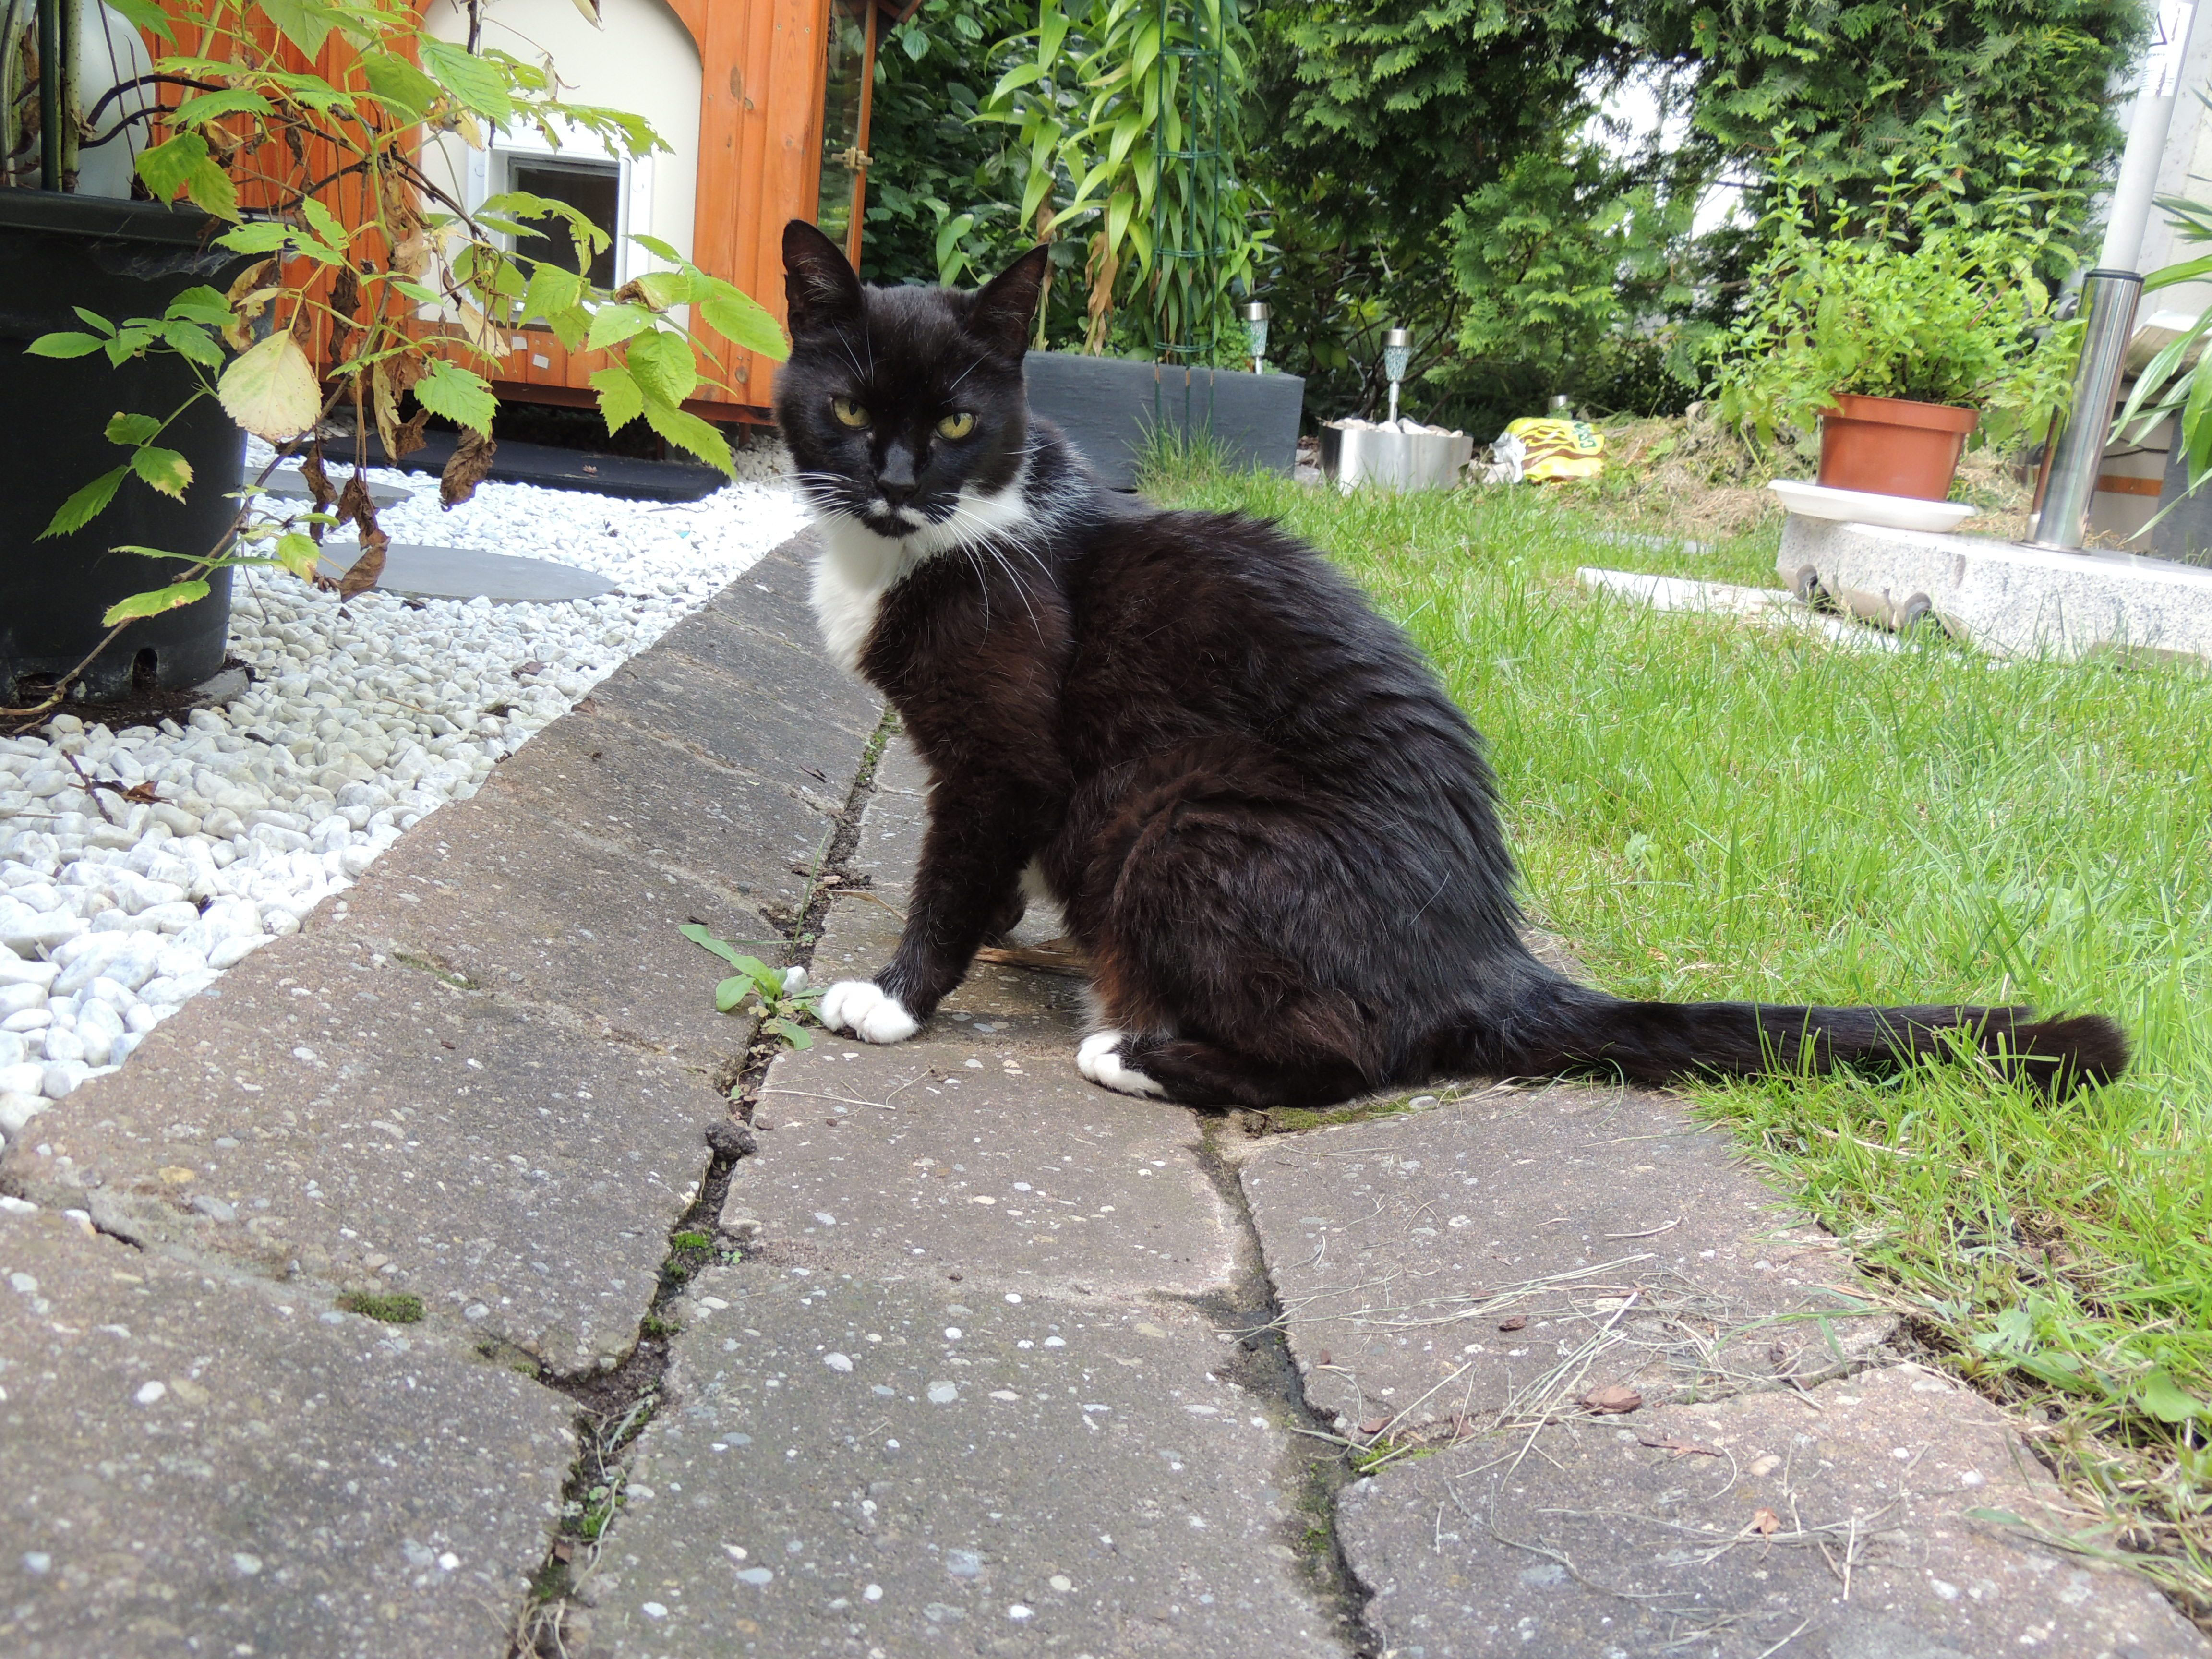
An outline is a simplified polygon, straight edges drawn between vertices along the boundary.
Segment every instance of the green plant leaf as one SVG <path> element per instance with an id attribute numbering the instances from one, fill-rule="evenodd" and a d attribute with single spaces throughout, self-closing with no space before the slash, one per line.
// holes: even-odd
<path id="1" fill-rule="evenodd" d="M 159 5 L 152 3 L 152 0 L 108 0 L 112 8 L 143 33 L 153 34 L 164 41 L 173 43 L 175 36 L 170 19 Z"/>
<path id="2" fill-rule="evenodd" d="M 689 342 L 671 331 L 658 330 L 635 336 L 628 343 L 624 355 L 624 366 L 647 401 L 673 407 L 690 396 L 698 382 L 696 367 Z"/>
<path id="3" fill-rule="evenodd" d="M 506 77 L 495 62 L 471 55 L 461 47 L 425 37 L 420 42 L 422 68 L 465 105 L 495 122 L 503 123 L 512 120 L 514 111 Z"/>
<path id="4" fill-rule="evenodd" d="M 805 1028 L 787 1018 L 775 1016 L 765 1021 L 766 1028 L 784 1037 L 794 1049 L 802 1050 L 811 1049 L 814 1041 L 812 1034 Z"/>
<path id="5" fill-rule="evenodd" d="M 166 448 L 148 445 L 137 449 L 129 464 L 140 478 L 155 490 L 180 501 L 194 474 L 190 464 L 179 453 Z"/>
<path id="6" fill-rule="evenodd" d="M 438 85 L 417 66 L 392 51 L 372 50 L 363 54 L 361 67 L 372 94 L 396 112 L 418 119 L 428 112 L 439 96 Z"/>
<path id="7" fill-rule="evenodd" d="M 173 125 L 189 128 L 229 115 L 239 114 L 266 115 L 272 112 L 272 106 L 263 94 L 244 88 L 230 88 L 194 95 L 183 100 L 168 118 Z"/>
<path id="8" fill-rule="evenodd" d="M 648 402 L 643 411 L 647 423 L 662 438 L 734 477 L 734 461 L 726 441 L 712 424 L 689 412 Z"/>
<path id="9" fill-rule="evenodd" d="M 164 320 L 181 321 L 217 327 L 226 325 L 233 320 L 230 306 L 222 292 L 208 285 L 196 285 L 184 290 L 173 297 L 164 309 Z"/>
<path id="10" fill-rule="evenodd" d="M 787 335 L 774 316 L 744 293 L 728 283 L 716 281 L 700 303 L 699 309 L 703 321 L 733 344 L 777 362 L 786 361 L 791 350 Z"/>
<path id="11" fill-rule="evenodd" d="M 196 602 L 208 596 L 210 586 L 205 580 L 195 578 L 173 583 L 167 586 L 130 596 L 112 605 L 102 617 L 103 626 L 112 627 L 123 621 L 155 616 Z"/>
<path id="12" fill-rule="evenodd" d="M 39 538 L 68 534 L 82 528 L 108 505 L 129 470 L 127 464 L 101 475 L 76 491 L 58 507 Z"/>
<path id="13" fill-rule="evenodd" d="M 740 974 L 726 978 L 718 983 L 715 993 L 715 1005 L 718 1012 L 726 1014 L 736 1011 L 755 994 L 757 988 L 749 976 Z"/>
<path id="14" fill-rule="evenodd" d="M 645 398 L 628 370 L 617 364 L 592 372 L 588 380 L 598 394 L 599 407 L 611 435 L 644 413 Z"/>
<path id="15" fill-rule="evenodd" d="M 2152 1370 L 2133 1389 L 2136 1402 L 2148 1414 L 2165 1423 L 2178 1424 L 2209 1414 L 2206 1404 L 2179 1388 L 2165 1369 Z"/>
<path id="16" fill-rule="evenodd" d="M 217 395 L 226 410 L 240 428 L 274 442 L 288 440 L 305 430 L 315 421 L 320 407 L 319 392 L 312 363 L 288 329 L 258 343 L 233 362 L 218 382 Z"/>
<path id="17" fill-rule="evenodd" d="M 735 967 L 742 967 L 745 963 L 756 960 L 738 951 L 736 947 L 721 939 L 703 924 L 688 923 L 680 926 L 678 931 L 684 938 Z"/>
<path id="18" fill-rule="evenodd" d="M 681 265 L 686 263 L 681 254 L 670 244 L 662 239 L 647 234 L 638 234 L 631 235 L 630 240 L 656 258 L 673 264 Z"/>
<path id="19" fill-rule="evenodd" d="M 168 202 L 184 190 L 195 170 L 210 163 L 210 149 L 204 137 L 186 131 L 139 153 L 135 168 L 156 201 Z"/>
<path id="20" fill-rule="evenodd" d="M 304 533 L 291 531 L 279 537 L 273 555 L 289 573 L 304 580 L 312 579 L 316 573 L 319 556 L 319 550 L 312 538 Z"/>
<path id="21" fill-rule="evenodd" d="M 301 212 L 319 239 L 333 249 L 343 250 L 350 241 L 349 234 L 329 209 L 313 197 L 308 197 L 301 203 Z"/>
<path id="22" fill-rule="evenodd" d="M 340 15 L 333 9 L 316 3 L 314 0 L 255 0 L 258 9 L 307 58 L 316 58 Z"/>
<path id="23" fill-rule="evenodd" d="M 605 349 L 622 343 L 642 331 L 657 325 L 653 313 L 646 307 L 624 302 L 602 305 L 593 314 L 587 338 L 588 349 Z"/>
<path id="24" fill-rule="evenodd" d="M 523 295 L 519 321 L 552 318 L 572 309 L 580 302 L 585 286 L 582 277 L 575 271 L 567 270 L 548 260 L 541 260 L 532 272 Z"/>
<path id="25" fill-rule="evenodd" d="M 149 415 L 118 412 L 111 417 L 104 434 L 108 441 L 119 445 L 134 446 L 149 442 L 161 431 L 161 422 Z"/>
<path id="26" fill-rule="evenodd" d="M 77 331 L 61 331 L 41 336 L 32 341 L 25 349 L 30 354 L 54 359 L 67 359 L 84 356 L 101 349 L 106 343 L 105 337 Z"/>
<path id="27" fill-rule="evenodd" d="M 475 372 L 447 361 L 433 359 L 428 374 L 411 388 L 417 401 L 432 413 L 443 416 L 471 430 L 480 433 L 488 432 L 497 410 L 497 400 L 487 380 Z"/>

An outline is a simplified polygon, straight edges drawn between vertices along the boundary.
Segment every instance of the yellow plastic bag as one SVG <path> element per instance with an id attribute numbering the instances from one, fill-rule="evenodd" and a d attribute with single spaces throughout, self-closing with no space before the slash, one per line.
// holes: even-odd
<path id="1" fill-rule="evenodd" d="M 1511 422 L 1504 430 L 1522 445 L 1521 477 L 1530 482 L 1553 482 L 1597 477 L 1604 471 L 1604 435 L 1585 422 L 1551 417 L 1526 417 Z"/>

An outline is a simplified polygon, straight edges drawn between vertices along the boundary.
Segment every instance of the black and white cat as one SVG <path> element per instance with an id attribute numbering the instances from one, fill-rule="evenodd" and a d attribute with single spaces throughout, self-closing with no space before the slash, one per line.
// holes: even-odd
<path id="1" fill-rule="evenodd" d="M 1027 412 L 1022 366 L 1046 261 L 1038 247 L 979 291 L 863 288 L 834 243 L 798 221 L 783 238 L 793 355 L 776 381 L 776 414 L 818 520 L 814 602 L 831 655 L 889 697 L 933 777 L 928 825 L 901 944 L 875 979 L 833 985 L 821 1004 L 825 1024 L 876 1043 L 909 1038 L 967 972 L 977 946 L 1019 920 L 1025 870 L 1041 881 L 1091 961 L 1098 1028 L 1077 1050 L 1083 1075 L 1111 1089 L 1195 1104 L 1315 1105 L 1448 1075 L 1601 1072 L 1641 1081 L 1849 1065 L 1881 1068 L 1963 1042 L 2055 1095 L 2118 1075 L 2128 1056 L 2120 1030 L 2099 1015 L 2038 1022 L 2026 1007 L 1841 1008 L 1620 1001 L 1541 965 L 1522 942 L 1514 877 L 1479 738 L 1408 640 L 1320 556 L 1272 526 L 1231 515 L 1160 511 L 1109 495 L 1052 427 Z"/>

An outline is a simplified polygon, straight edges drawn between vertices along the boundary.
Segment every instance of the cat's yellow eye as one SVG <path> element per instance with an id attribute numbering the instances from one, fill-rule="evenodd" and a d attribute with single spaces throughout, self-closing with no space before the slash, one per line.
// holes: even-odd
<path id="1" fill-rule="evenodd" d="M 968 436 L 975 428 L 975 417 L 972 412 L 960 411 L 943 417 L 937 424 L 937 433 L 949 440 L 957 440 Z"/>
<path id="2" fill-rule="evenodd" d="M 867 410 L 851 400 L 836 397 L 831 403 L 833 415 L 845 427 L 855 428 L 865 427 L 869 423 L 870 416 Z"/>

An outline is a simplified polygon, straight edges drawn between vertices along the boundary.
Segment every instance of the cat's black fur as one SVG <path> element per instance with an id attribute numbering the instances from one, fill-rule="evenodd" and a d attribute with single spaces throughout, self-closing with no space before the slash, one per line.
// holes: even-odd
<path id="1" fill-rule="evenodd" d="M 1109 1086 L 1196 1103 L 1310 1106 L 1447 1075 L 1600 1072 L 1645 1082 L 1839 1065 L 1893 1069 L 1902 1058 L 1975 1048 L 2055 1095 L 2118 1075 L 2128 1053 L 2119 1029 L 2099 1015 L 2037 1022 L 2025 1007 L 1841 1008 L 1620 1001 L 1543 966 L 1523 944 L 1509 855 L 1479 738 L 1408 640 L 1320 556 L 1273 526 L 1235 516 L 1156 510 L 1109 495 L 1050 425 L 1027 415 L 1021 364 L 1045 262 L 1037 248 L 981 290 L 863 289 L 833 243 L 798 222 L 784 237 L 793 354 L 777 380 L 776 413 L 823 523 L 816 600 L 834 647 L 892 701 L 933 778 L 928 827 L 902 943 L 875 981 L 835 987 L 823 1004 L 830 1023 L 879 1041 L 906 1036 L 964 976 L 977 946 L 1021 914 L 1021 873 L 1033 861 L 1091 962 L 1102 1033 L 1080 1050 L 1085 1073 Z M 937 424 L 969 411 L 975 430 L 955 442 Z M 834 398 L 866 411 L 860 429 L 837 421 Z"/>

